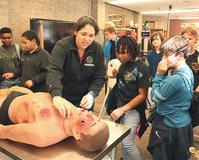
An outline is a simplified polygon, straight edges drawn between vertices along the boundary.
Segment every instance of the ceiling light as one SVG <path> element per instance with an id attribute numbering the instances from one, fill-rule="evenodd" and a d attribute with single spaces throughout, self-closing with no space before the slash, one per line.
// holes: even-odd
<path id="1" fill-rule="evenodd" d="M 164 11 L 150 11 L 142 12 L 140 13 L 145 15 L 146 14 L 160 14 L 173 13 L 180 13 L 193 12 L 199 12 L 199 9 L 187 9 L 185 10 L 178 10 Z"/>
<path id="2" fill-rule="evenodd" d="M 135 3 L 146 2 L 157 1 L 155 0 L 111 0 L 113 1 L 109 1 L 108 3 L 116 5 L 117 4 L 122 4 L 131 3 Z"/>
<path id="3" fill-rule="evenodd" d="M 182 17 L 176 18 L 174 17 L 169 19 L 177 19 L 184 20 L 195 19 L 199 19 L 199 17 Z"/>

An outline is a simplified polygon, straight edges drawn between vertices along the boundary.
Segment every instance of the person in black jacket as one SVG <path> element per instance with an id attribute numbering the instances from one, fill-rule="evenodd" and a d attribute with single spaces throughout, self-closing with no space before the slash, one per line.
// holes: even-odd
<path id="1" fill-rule="evenodd" d="M 39 39 L 39 38 L 36 32 L 32 30 L 27 30 L 29 31 L 26 31 L 22 34 L 21 39 L 22 46 L 25 51 L 21 56 L 21 60 L 22 76 L 21 78 L 22 86 L 28 88 L 34 92 L 47 92 L 46 78 L 47 66 L 49 57 L 49 53 L 45 50 L 39 47 L 40 44 Z"/>
<path id="2" fill-rule="evenodd" d="M 15 44 L 11 41 L 13 40 L 12 31 L 11 29 L 7 27 L 2 27 L 0 33 L 0 37 L 2 44 L 0 47 L 0 88 L 8 88 L 12 86 L 19 85 L 20 85 L 20 74 L 21 70 L 20 65 L 20 58 L 21 50 L 18 44 Z"/>
<path id="3" fill-rule="evenodd" d="M 199 68 L 198 59 L 199 53 L 197 49 L 196 50 L 196 45 L 198 42 L 199 36 L 198 31 L 193 28 L 189 27 L 185 29 L 181 32 L 181 35 L 185 36 L 189 41 L 189 56 L 186 60 L 187 65 L 190 67 L 193 73 L 194 77 L 194 90 L 197 92 L 199 92 Z"/>
<path id="4" fill-rule="evenodd" d="M 67 37 L 65 37 L 58 41 L 53 48 L 49 62 L 47 76 L 47 84 L 49 87 L 49 92 L 53 97 L 53 101 L 54 105 L 58 110 L 63 117 L 65 117 L 67 112 L 66 108 L 65 99 L 69 101 L 75 105 L 86 109 L 93 110 L 94 102 L 95 99 L 104 84 L 105 68 L 104 59 L 104 55 L 102 46 L 94 40 L 96 35 L 99 31 L 99 27 L 93 18 L 86 16 L 82 16 L 77 22 L 74 27 L 74 35 Z"/>

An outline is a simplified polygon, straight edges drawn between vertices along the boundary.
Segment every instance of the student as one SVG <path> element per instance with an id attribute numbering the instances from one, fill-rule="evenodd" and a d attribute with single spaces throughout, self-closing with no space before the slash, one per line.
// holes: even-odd
<path id="1" fill-rule="evenodd" d="M 104 59 L 104 55 L 102 47 L 100 44 L 94 41 L 95 37 L 99 31 L 99 27 L 93 18 L 86 16 L 82 16 L 77 22 L 74 27 L 74 35 L 68 37 L 64 37 L 56 43 L 52 51 L 48 67 L 47 80 L 48 85 L 50 94 L 53 96 L 53 101 L 54 105 L 58 110 L 64 118 L 66 114 L 65 103 L 65 99 L 71 102 L 76 106 L 82 107 L 86 109 L 93 110 L 95 100 L 104 84 L 105 70 Z"/>
<path id="2" fill-rule="evenodd" d="M 105 64 L 107 65 L 110 60 L 115 59 L 117 58 L 116 49 L 117 42 L 119 38 L 116 33 L 115 27 L 113 23 L 106 23 L 104 30 L 104 32 L 105 36 L 108 41 L 106 42 L 104 46 L 105 60 Z"/>
<path id="3" fill-rule="evenodd" d="M 0 47 L 0 88 L 8 88 L 15 85 L 20 85 L 20 57 L 21 51 L 20 47 L 16 44 L 13 44 L 12 41 L 13 40 L 12 31 L 11 29 L 7 27 L 3 27 L 0 31 L 0 36 L 2 43 L 2 44 Z"/>
<path id="4" fill-rule="evenodd" d="M 151 96 L 157 107 L 157 114 L 152 124 L 152 129 L 150 135 L 149 141 L 148 148 L 154 160 L 187 160 L 191 156 L 189 148 L 193 143 L 193 134 L 191 122 L 191 118 L 189 113 L 189 109 L 191 101 L 193 89 L 193 75 L 191 70 L 188 66 L 185 61 L 188 56 L 189 52 L 189 46 L 188 41 L 185 37 L 181 36 L 175 36 L 167 41 L 163 46 L 164 54 L 164 58 L 159 63 L 155 77 L 153 80 Z M 167 76 L 168 69 L 170 74 Z"/>
<path id="5" fill-rule="evenodd" d="M 162 49 L 161 51 L 161 46 L 164 39 L 163 38 L 162 34 L 159 32 L 153 32 L 150 37 L 150 40 L 152 44 L 152 51 L 149 52 L 147 56 L 147 60 L 149 65 L 150 73 L 150 75 L 153 79 L 155 76 L 155 72 L 156 74 L 157 67 L 162 58 L 163 54 Z"/>
<path id="6" fill-rule="evenodd" d="M 69 102 L 65 100 L 67 104 L 67 117 L 65 118 L 62 117 L 53 106 L 52 96 L 48 93 L 41 92 L 33 93 L 28 89 L 23 87 L 19 87 L 15 86 L 8 89 L 0 89 L 0 139 L 9 139 L 13 141 L 24 143 L 32 145 L 39 147 L 44 147 L 52 145 L 57 143 L 68 137 L 73 136 L 79 146 L 83 149 L 87 151 L 96 151 L 104 147 L 109 137 L 109 130 L 107 125 L 104 121 L 100 120 L 94 115 L 86 110 L 77 108 Z"/>
<path id="7" fill-rule="evenodd" d="M 45 50 L 39 47 L 40 45 L 39 38 L 36 32 L 32 30 L 28 30 L 24 32 L 21 37 L 21 43 L 23 48 L 25 52 L 21 55 L 21 60 L 22 76 L 21 78 L 22 86 L 28 88 L 34 92 L 38 92 L 40 91 L 47 92 L 46 78 L 47 66 L 49 57 L 49 53 Z"/>
<path id="8" fill-rule="evenodd" d="M 122 142 L 122 158 L 125 160 L 129 159 L 134 160 L 139 160 L 141 159 L 139 151 L 134 143 L 134 139 L 136 134 L 136 130 L 141 121 L 146 120 L 145 115 L 145 99 L 146 101 L 148 87 L 150 86 L 149 79 L 149 71 L 147 66 L 142 60 L 138 58 L 139 50 L 137 42 L 129 37 L 125 36 L 119 39 L 117 45 L 117 49 L 118 57 L 122 64 L 119 69 L 119 72 L 115 70 L 113 72 L 114 77 L 117 75 L 116 91 L 115 91 L 117 103 L 118 108 L 112 111 L 110 115 L 113 120 L 116 121 L 121 118 L 120 123 L 131 127 L 131 132 Z"/>
<path id="9" fill-rule="evenodd" d="M 196 47 L 195 47 L 198 41 L 198 33 L 195 29 L 191 28 L 188 28 L 184 29 L 181 33 L 181 35 L 185 36 L 189 41 L 189 45 L 190 49 L 189 52 L 189 56 L 186 60 L 186 62 L 191 69 L 192 69 L 194 77 L 194 90 L 197 92 L 199 92 L 199 68 L 198 59 L 199 53 L 196 49 Z"/>

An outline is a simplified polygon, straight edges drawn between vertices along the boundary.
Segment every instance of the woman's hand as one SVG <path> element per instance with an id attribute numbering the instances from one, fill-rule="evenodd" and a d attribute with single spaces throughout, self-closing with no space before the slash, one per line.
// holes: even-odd
<path id="1" fill-rule="evenodd" d="M 89 109 L 93 106 L 94 102 L 94 97 L 90 94 L 89 93 L 83 97 L 80 103 L 80 107 L 84 108 L 85 109 Z"/>
<path id="2" fill-rule="evenodd" d="M 115 121 L 122 116 L 125 112 L 121 107 L 116 109 L 110 114 L 110 117 L 113 118 L 111 119 Z"/>
<path id="3" fill-rule="evenodd" d="M 65 99 L 59 96 L 55 96 L 54 98 L 53 96 L 53 103 L 54 107 L 58 110 L 61 116 L 65 118 L 67 116 L 69 118 L 71 114 L 71 112 L 73 108 L 74 107 L 72 103 L 71 103 Z"/>

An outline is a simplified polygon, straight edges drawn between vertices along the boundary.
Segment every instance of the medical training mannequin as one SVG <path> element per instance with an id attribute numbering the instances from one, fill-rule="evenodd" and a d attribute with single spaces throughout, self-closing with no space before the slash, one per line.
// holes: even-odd
<path id="1" fill-rule="evenodd" d="M 12 87 L 12 88 L 0 90 L 0 139 L 7 139 L 18 142 L 29 144 L 40 147 L 45 147 L 57 143 L 70 136 L 74 137 L 78 145 L 83 149 L 89 151 L 95 151 L 103 147 L 106 143 L 109 137 L 109 130 L 107 124 L 98 118 L 90 112 L 81 108 L 78 108 L 72 105 L 70 102 L 66 101 L 67 105 L 67 117 L 63 118 L 52 104 L 52 97 L 50 94 L 41 92 L 33 93 L 28 89 L 21 87 Z"/>

